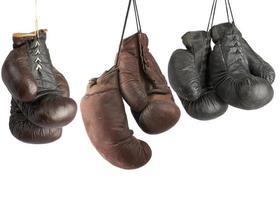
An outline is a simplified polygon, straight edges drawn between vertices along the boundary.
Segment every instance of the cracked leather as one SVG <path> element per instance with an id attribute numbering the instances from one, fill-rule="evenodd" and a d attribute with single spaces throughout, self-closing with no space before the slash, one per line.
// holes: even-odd
<path id="1" fill-rule="evenodd" d="M 91 141 L 101 155 L 112 164 L 118 167 L 126 169 L 133 169 L 138 168 L 146 164 L 150 159 L 152 154 L 149 146 L 144 142 L 135 138 L 133 135 L 133 131 L 129 129 L 124 106 L 119 86 L 118 68 L 113 68 L 104 73 L 101 77 L 91 80 L 88 85 L 86 94 L 81 101 L 81 110 L 84 123 L 86 130 Z"/>
<path id="2" fill-rule="evenodd" d="M 187 49 L 188 50 L 180 49 L 176 50 L 172 55 L 169 62 L 168 72 L 169 78 L 170 83 L 172 87 L 176 92 L 180 99 L 187 113 L 192 117 L 201 120 L 208 120 L 216 118 L 220 116 L 226 112 L 228 105 L 220 98 L 216 95 L 215 91 L 212 86 L 209 82 L 209 77 L 207 76 L 208 64 L 208 60 L 211 50 L 210 41 L 211 43 L 211 38 L 208 32 L 202 31 L 195 31 L 193 32 L 187 32 L 182 38 L 183 42 Z"/>
<path id="3" fill-rule="evenodd" d="M 130 107 L 134 117 L 142 130 L 147 133 L 156 134 L 166 131 L 176 124 L 180 116 L 180 111 L 174 102 L 174 100 L 170 89 L 158 65 L 148 48 L 148 38 L 146 34 L 139 32 L 123 40 L 122 48 L 121 48 L 118 66 L 119 70 L 120 86 L 123 97 Z"/>
<path id="4" fill-rule="evenodd" d="M 241 32 L 237 29 L 235 25 L 230 23 L 224 23 L 213 27 L 210 31 L 213 40 L 215 44 L 215 47 L 210 56 L 209 66 L 209 72 L 211 80 L 218 94 L 224 101 L 233 106 L 243 109 L 251 110 L 252 109 L 257 109 L 264 106 L 272 100 L 274 92 L 271 85 L 275 78 L 275 73 L 272 67 L 266 62 L 253 50 L 242 36 Z"/>

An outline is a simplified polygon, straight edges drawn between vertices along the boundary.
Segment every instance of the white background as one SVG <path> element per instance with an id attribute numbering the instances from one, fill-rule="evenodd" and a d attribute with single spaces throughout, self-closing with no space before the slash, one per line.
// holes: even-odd
<path id="1" fill-rule="evenodd" d="M 0 132 L 0 200 L 49 200 L 53 199 L 106 200 L 112 199 L 125 200 L 162 199 L 187 200 L 280 200 L 280 180 L 279 81 L 278 77 L 274 84 L 275 96 L 272 102 L 263 108 L 255 111 L 246 111 L 230 107 L 225 115 L 216 120 L 205 122 L 194 120 L 186 114 L 176 96 L 176 100 L 182 111 L 181 119 L 174 128 L 162 135 L 150 136 L 143 133 L 138 127 L 127 108 L 130 128 L 134 130 L 136 136 L 148 142 L 153 150 L 153 156 L 150 162 L 141 169 L 128 171 L 113 167 L 98 154 L 87 137 L 79 110 L 74 121 L 64 129 L 62 138 L 57 142 L 46 145 L 32 145 L 21 143 L 11 135 L 8 126 L 10 106 L 10 95 L 2 82 L 0 84 L 1 127 Z M 79 105 L 89 79 L 98 76 L 113 65 L 118 46 L 128 0 L 38 0 L 39 6 L 40 28 L 49 28 L 47 43 L 52 57 L 53 64 L 67 77 L 71 89 L 72 95 Z M 181 37 L 186 31 L 206 29 L 212 0 L 138 0 L 139 10 L 143 29 L 150 37 L 150 48 L 165 75 L 167 75 L 167 66 L 171 53 L 177 48 L 182 48 Z M 253 48 L 274 67 L 279 76 L 280 61 L 279 39 L 280 31 L 279 22 L 280 16 L 279 1 L 271 0 L 264 1 L 244 0 L 231 1 L 237 25 Z M 0 63 L 4 61 L 12 47 L 12 32 L 29 32 L 34 30 L 34 0 L 0 0 Z M 224 1 L 218 1 L 216 24 L 226 20 Z M 133 15 L 130 16 L 126 37 L 136 31 Z"/>

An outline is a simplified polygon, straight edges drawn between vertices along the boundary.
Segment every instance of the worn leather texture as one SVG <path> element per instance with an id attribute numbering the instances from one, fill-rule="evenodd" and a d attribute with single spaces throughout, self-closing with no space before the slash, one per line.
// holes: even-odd
<path id="1" fill-rule="evenodd" d="M 218 95 L 226 102 L 231 105 L 239 108 L 248 110 L 261 108 L 272 100 L 274 93 L 273 89 L 271 85 L 275 78 L 275 73 L 272 67 L 266 62 L 253 50 L 242 36 L 241 32 L 237 29 L 235 25 L 230 23 L 224 23 L 213 27 L 210 31 L 211 32 L 211 36 L 215 44 L 214 50 L 212 52 L 209 59 L 209 74 L 214 87 L 216 90 Z"/>
<path id="2" fill-rule="evenodd" d="M 36 125 L 29 121 L 22 113 L 14 99 L 12 97 L 11 104 L 11 109 L 10 114 L 11 112 L 9 123 L 9 127 L 11 132 L 14 137 L 23 142 L 34 144 L 44 144 L 48 143 L 53 142 L 61 137 L 62 133 L 62 128 L 43 128 Z"/>
<path id="3" fill-rule="evenodd" d="M 182 38 L 183 42 L 187 49 L 188 50 L 180 49 L 176 50 L 172 55 L 169 62 L 168 71 L 169 80 L 172 87 L 175 91 L 180 99 L 187 113 L 193 118 L 201 120 L 208 120 L 217 118 L 226 112 L 228 106 L 221 98 L 217 96 L 215 91 L 209 81 L 209 78 L 207 74 L 208 66 L 208 60 L 211 50 L 210 41 L 211 43 L 211 38 L 208 32 L 202 31 L 196 31 L 192 32 L 187 32 Z"/>
<path id="4" fill-rule="evenodd" d="M 62 134 L 62 128 L 46 128 L 40 127 L 34 124 L 25 117 L 19 108 L 15 100 L 12 97 L 11 103 L 11 107 L 9 124 L 10 130 L 13 136 L 14 136 L 19 140 L 23 142 L 34 144 L 43 144 L 52 142 L 60 138 Z M 63 75 L 54 68 L 54 75 L 58 87 L 61 92 L 63 97 L 68 97 L 70 96 L 70 92 L 69 87 L 67 81 Z"/>
<path id="5" fill-rule="evenodd" d="M 148 45 L 148 38 L 146 34 L 139 32 L 123 40 L 122 47 L 120 52 L 118 65 L 119 71 L 120 86 L 122 94 L 125 100 L 129 105 L 134 116 L 138 124 L 143 131 L 150 134 L 158 134 L 166 131 L 176 124 L 180 116 L 180 111 L 174 102 L 172 94 L 162 73 L 152 54 L 149 52 Z"/>
<path id="6" fill-rule="evenodd" d="M 52 128 L 59 128 L 65 126 L 73 120 L 77 111 L 77 106 L 74 100 L 68 97 L 64 97 L 61 90 L 59 88 L 55 76 L 55 70 L 52 64 L 46 44 L 46 33 L 44 30 L 40 30 L 39 37 L 30 35 L 30 36 L 13 36 L 14 48 L 7 57 L 2 68 L 2 77 L 3 81 L 12 95 L 23 115 L 31 122 L 39 127 Z"/>
<path id="7" fill-rule="evenodd" d="M 113 67 L 111 70 L 105 72 L 101 77 L 91 80 L 88 85 L 86 94 L 83 98 L 80 105 L 82 116 L 86 130 L 91 141 L 101 155 L 112 164 L 123 169 L 133 169 L 138 168 L 146 164 L 150 160 L 152 153 L 150 147 L 144 142 L 135 138 L 133 135 L 133 131 L 129 129 L 124 106 L 119 86 L 118 69 Z"/>

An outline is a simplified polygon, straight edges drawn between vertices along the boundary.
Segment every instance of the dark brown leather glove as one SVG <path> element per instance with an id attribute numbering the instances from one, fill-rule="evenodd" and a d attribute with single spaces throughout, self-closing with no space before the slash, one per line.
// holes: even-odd
<path id="1" fill-rule="evenodd" d="M 68 124 L 74 119 L 77 111 L 77 106 L 74 100 L 68 97 L 63 97 L 62 93 L 59 89 L 55 77 L 54 68 L 51 61 L 48 49 L 46 45 L 46 30 L 39 30 L 39 37 L 35 32 L 31 33 L 26 33 L 14 34 L 13 38 L 14 44 L 14 48 L 7 57 L 2 68 L 2 77 L 3 81 L 12 95 L 18 106 L 22 112 L 28 119 L 30 121 L 38 126 L 48 128 L 59 128 Z"/>
<path id="2" fill-rule="evenodd" d="M 133 114 L 138 124 L 146 133 L 153 134 L 157 134 L 167 130 L 176 124 L 180 116 L 180 111 L 174 102 L 172 94 L 162 73 L 161 72 L 159 67 L 154 58 L 149 51 L 148 46 L 148 39 L 146 34 L 140 32 L 123 40 L 123 43 L 119 57 L 119 61 L 118 68 L 119 66 L 120 85 L 121 91 L 124 98 L 131 108 Z"/>
<path id="3" fill-rule="evenodd" d="M 24 142 L 36 144 L 48 143 L 56 140 L 61 137 L 62 131 L 62 126 L 68 124 L 75 116 L 77 108 L 75 101 L 69 98 L 69 86 L 64 76 L 54 68 L 51 62 L 48 50 L 45 43 L 46 37 L 46 30 L 39 30 L 39 37 L 35 32 L 26 34 L 18 33 L 13 35 L 14 48 L 10 53 L 5 62 L 2 69 L 2 78 L 7 87 L 12 95 L 10 118 L 9 125 L 11 133 L 18 139 Z"/>
<path id="4" fill-rule="evenodd" d="M 138 168 L 146 164 L 151 157 L 151 148 L 144 142 L 135 138 L 132 130 L 129 130 L 127 119 L 119 87 L 118 72 L 118 68 L 113 68 L 110 70 L 105 72 L 102 76 L 97 79 L 93 79 L 89 82 L 86 94 L 81 101 L 81 111 L 86 130 L 91 141 L 102 156 L 112 164 L 118 167 L 126 169 L 133 169 Z"/>
<path id="5" fill-rule="evenodd" d="M 60 138 L 62 134 L 62 128 L 44 128 L 36 125 L 29 121 L 27 117 L 24 116 L 22 112 L 19 108 L 14 98 L 12 98 L 11 103 L 11 110 L 10 112 L 11 114 L 9 122 L 9 127 L 12 134 L 14 136 L 18 139 L 23 142 L 35 144 L 40 144 L 49 143 L 54 141 Z M 61 92 L 63 97 L 68 97 L 70 96 L 70 92 L 69 87 L 67 81 L 63 75 L 54 68 L 54 70 L 53 68 L 55 78 L 58 87 Z"/>

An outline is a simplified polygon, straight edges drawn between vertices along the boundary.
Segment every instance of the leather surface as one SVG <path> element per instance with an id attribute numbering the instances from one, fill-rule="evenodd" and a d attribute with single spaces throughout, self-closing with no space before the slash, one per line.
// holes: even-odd
<path id="1" fill-rule="evenodd" d="M 62 128 L 43 128 L 36 125 L 31 122 L 23 115 L 16 102 L 12 97 L 11 103 L 11 107 L 9 125 L 10 130 L 13 136 L 14 136 L 19 140 L 23 142 L 35 144 L 43 144 L 52 142 L 60 138 L 62 134 Z M 63 97 L 69 97 L 70 95 L 69 87 L 67 82 L 64 76 L 54 68 L 54 73 L 56 82 L 58 87 L 62 93 Z"/>
<path id="2" fill-rule="evenodd" d="M 188 50 L 180 49 L 176 50 L 172 55 L 169 62 L 168 70 L 169 80 L 173 89 L 175 90 L 181 101 L 187 113 L 192 117 L 196 119 L 203 120 L 208 120 L 216 118 L 220 116 L 226 112 L 228 105 L 220 98 L 216 95 L 215 91 L 209 81 L 209 78 L 207 74 L 208 66 L 208 61 L 209 55 L 211 51 L 210 43 L 211 39 L 209 34 L 204 31 L 197 31 L 193 32 L 187 32 L 182 38 L 183 42 Z"/>
<path id="3" fill-rule="evenodd" d="M 62 92 L 58 87 L 55 77 L 54 69 L 50 57 L 45 41 L 46 41 L 46 32 L 41 30 L 38 39 L 36 36 L 30 37 L 13 37 L 14 44 L 14 48 L 8 56 L 2 68 L 2 78 L 5 84 L 12 95 L 23 115 L 30 121 L 40 127 L 53 128 L 59 128 L 68 124 L 74 119 L 77 111 L 77 106 L 74 100 L 68 97 L 63 97 Z"/>
<path id="4" fill-rule="evenodd" d="M 123 45 L 121 50 L 119 62 L 119 75 L 121 90 L 123 96 L 126 101 L 130 106 L 132 110 L 139 112 L 145 108 L 148 103 L 148 96 L 145 89 L 145 81 L 143 78 L 143 72 L 139 67 L 141 63 L 139 55 L 139 43 L 137 42 L 138 34 L 134 34 L 123 41 Z"/>
<path id="5" fill-rule="evenodd" d="M 274 92 L 271 85 L 275 78 L 275 73 L 272 67 L 253 51 L 246 41 L 242 36 L 241 32 L 236 27 L 236 26 L 230 23 L 225 23 L 212 27 L 211 31 L 211 35 L 215 44 L 214 49 L 210 56 L 209 66 L 210 64 L 209 72 L 212 82 L 219 96 L 226 102 L 233 106 L 240 108 L 249 110 L 253 109 L 257 109 L 264 106 L 272 100 Z"/>
<path id="6" fill-rule="evenodd" d="M 12 99 L 11 102 L 11 107 L 9 123 L 9 127 L 12 134 L 14 136 L 19 140 L 23 142 L 34 144 L 43 144 L 52 142 L 60 138 L 62 134 L 62 128 L 43 128 L 36 125 L 29 121 L 22 113 L 14 99 Z"/>
<path id="7" fill-rule="evenodd" d="M 145 132 L 151 134 L 156 134 L 161 133 L 169 129 L 176 124 L 180 116 L 180 111 L 174 102 L 173 97 L 165 79 L 159 67 L 151 53 L 149 52 L 148 45 L 148 38 L 146 34 L 142 33 L 137 33 L 123 40 L 123 44 L 121 49 L 118 67 L 119 68 L 120 86 L 122 94 L 124 98 L 131 108 L 133 115 L 141 129 Z"/>
<path id="8" fill-rule="evenodd" d="M 116 68 L 112 68 L 97 79 L 92 79 L 88 85 L 86 94 L 83 98 L 80 105 L 83 119 L 86 130 L 91 141 L 101 155 L 112 164 L 118 167 L 126 169 L 133 169 L 138 168 L 146 164 L 150 159 L 152 154 L 149 146 L 144 142 L 135 138 L 133 135 L 133 131 L 129 129 L 121 94 L 119 86 L 118 69 Z"/>

